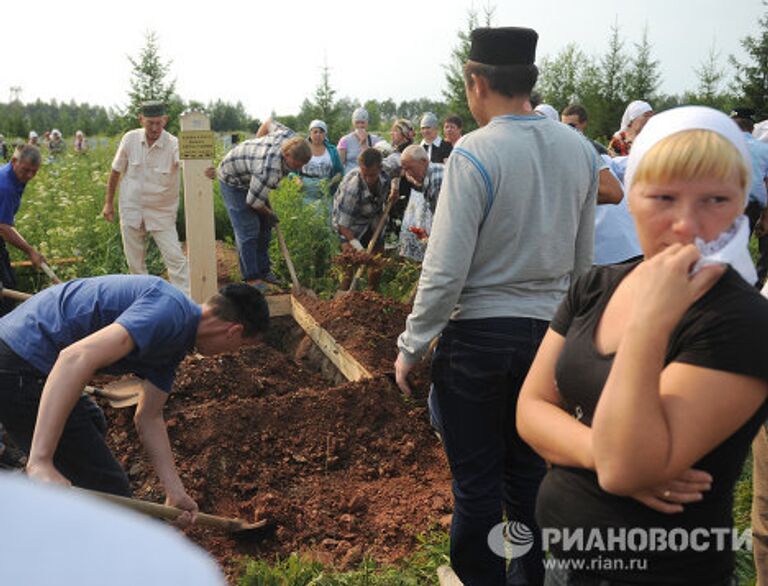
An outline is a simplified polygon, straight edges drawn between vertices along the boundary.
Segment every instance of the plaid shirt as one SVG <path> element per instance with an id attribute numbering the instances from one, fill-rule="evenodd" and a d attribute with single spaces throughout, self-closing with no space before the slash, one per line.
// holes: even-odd
<path id="1" fill-rule="evenodd" d="M 398 176 L 400 171 L 399 158 L 391 156 L 384 159 L 377 187 L 372 192 L 362 177 L 359 168 L 353 170 L 345 175 L 334 197 L 333 214 L 333 225 L 337 230 L 339 226 L 344 226 L 352 231 L 358 239 L 364 236 L 367 230 L 373 231 L 377 222 L 383 213 L 383 209 L 389 195 L 392 176 Z"/>
<path id="2" fill-rule="evenodd" d="M 268 204 L 270 191 L 278 186 L 279 182 L 289 171 L 286 166 L 281 151 L 281 144 L 296 133 L 281 123 L 272 121 L 268 134 L 262 137 L 246 141 L 233 148 L 222 161 L 218 169 L 218 176 L 220 180 L 231 186 L 242 189 L 248 188 L 246 203 L 255 208 L 260 208 Z"/>

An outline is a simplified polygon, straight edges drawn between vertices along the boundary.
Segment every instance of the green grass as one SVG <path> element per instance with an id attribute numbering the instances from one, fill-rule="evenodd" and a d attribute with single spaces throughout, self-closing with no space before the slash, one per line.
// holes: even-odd
<path id="1" fill-rule="evenodd" d="M 417 586 L 437 583 L 436 572 L 438 566 L 448 563 L 448 548 L 449 542 L 447 533 L 435 531 L 419 536 L 419 544 L 414 554 L 395 566 L 384 567 L 367 558 L 352 571 L 336 571 L 306 557 L 292 555 L 286 559 L 271 563 L 261 560 L 248 560 L 242 577 L 238 580 L 238 586 Z"/>

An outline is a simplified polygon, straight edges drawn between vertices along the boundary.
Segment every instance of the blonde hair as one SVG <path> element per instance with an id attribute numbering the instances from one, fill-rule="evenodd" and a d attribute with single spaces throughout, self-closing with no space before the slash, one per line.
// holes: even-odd
<path id="1" fill-rule="evenodd" d="M 746 198 L 751 180 L 748 167 L 742 156 L 736 148 L 728 139 L 713 131 L 700 129 L 692 129 L 673 134 L 665 138 L 651 148 L 639 162 L 632 180 L 632 186 L 642 183 L 661 183 L 671 181 L 707 178 L 722 180 L 730 180 L 736 170 L 741 188 Z"/>

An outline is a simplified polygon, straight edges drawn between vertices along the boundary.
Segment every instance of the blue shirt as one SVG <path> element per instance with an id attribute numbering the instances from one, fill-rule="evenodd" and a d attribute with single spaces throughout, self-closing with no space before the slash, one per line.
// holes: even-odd
<path id="1" fill-rule="evenodd" d="M 49 374 L 61 350 L 110 324 L 118 323 L 128 331 L 136 347 L 126 356 L 103 371 L 116 374 L 133 373 L 148 380 L 163 391 L 170 391 L 178 364 L 193 347 L 201 315 L 201 308 L 176 288 L 158 277 L 130 275 L 111 275 L 72 281 L 46 289 L 25 302 L 0 320 L 0 337 L 16 354 L 42 373 Z"/>
<path id="2" fill-rule="evenodd" d="M 746 132 L 744 134 L 751 157 L 752 161 L 752 181 L 749 193 L 749 200 L 758 202 L 762 208 L 768 206 L 768 194 L 766 190 L 765 180 L 768 175 L 768 144 L 758 141 L 750 133 Z"/>
<path id="3" fill-rule="evenodd" d="M 0 167 L 0 223 L 10 225 L 14 225 L 14 218 L 20 206 L 22 194 L 27 184 L 19 181 L 10 163 Z"/>

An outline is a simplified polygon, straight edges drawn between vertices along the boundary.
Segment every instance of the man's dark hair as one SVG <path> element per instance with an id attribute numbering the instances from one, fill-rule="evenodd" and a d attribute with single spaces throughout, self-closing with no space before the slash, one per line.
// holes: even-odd
<path id="1" fill-rule="evenodd" d="M 561 116 L 572 116 L 574 115 L 578 117 L 580 123 L 584 123 L 588 121 L 588 114 L 586 109 L 582 105 L 578 104 L 570 104 L 562 111 Z"/>
<path id="2" fill-rule="evenodd" d="M 244 337 L 253 337 L 258 333 L 266 330 L 269 326 L 269 307 L 263 294 L 252 286 L 242 283 L 225 285 L 206 302 L 211 307 L 213 315 L 224 321 L 236 323 L 242 325 Z"/>
<path id="3" fill-rule="evenodd" d="M 460 129 L 464 128 L 463 127 L 463 121 L 458 115 L 452 114 L 448 116 L 447 116 L 444 123 L 447 123 L 452 124 L 456 126 Z"/>
<path id="4" fill-rule="evenodd" d="M 382 165 L 382 154 L 377 148 L 369 147 L 362 151 L 357 158 L 358 164 L 361 167 L 370 168 Z"/>
<path id="5" fill-rule="evenodd" d="M 468 61 L 464 69 L 465 80 L 468 87 L 472 87 L 474 83 L 471 76 L 475 75 L 485 77 L 488 81 L 490 89 L 507 97 L 530 96 L 538 77 L 538 70 L 536 65 L 514 65 L 494 66 Z"/>
<path id="6" fill-rule="evenodd" d="M 754 128 L 754 121 L 750 118 L 732 117 L 732 119 L 743 132 L 752 132 Z"/>
<path id="7" fill-rule="evenodd" d="M 19 162 L 26 162 L 34 166 L 39 166 L 41 163 L 41 154 L 39 149 L 37 146 L 29 144 L 24 144 L 17 147 L 13 156 L 13 158 Z"/>

